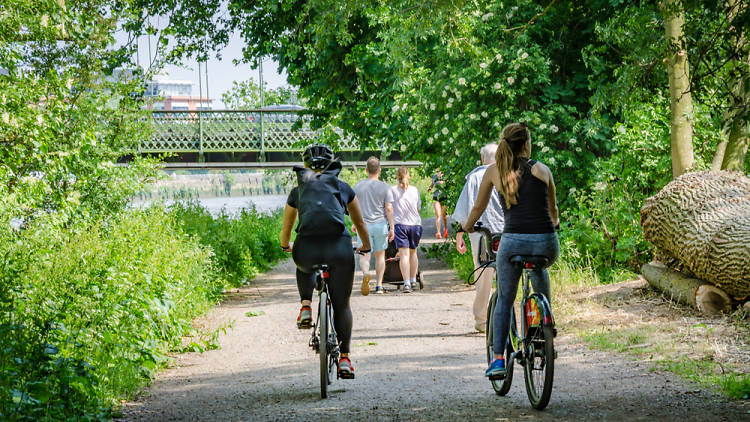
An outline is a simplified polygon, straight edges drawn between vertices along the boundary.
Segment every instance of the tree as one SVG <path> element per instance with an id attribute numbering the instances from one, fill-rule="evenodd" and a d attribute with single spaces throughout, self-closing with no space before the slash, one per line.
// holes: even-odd
<path id="1" fill-rule="evenodd" d="M 692 120 L 693 112 L 693 107 L 690 83 L 689 66 L 683 28 L 685 22 L 683 5 L 681 0 L 662 0 L 661 7 L 664 17 L 665 33 L 669 54 L 666 60 L 669 77 L 669 86 L 671 109 L 671 129 L 670 133 L 673 177 L 675 178 L 692 169 L 694 162 L 692 138 L 693 132 Z"/>
<path id="2" fill-rule="evenodd" d="M 232 88 L 222 94 L 222 101 L 228 109 L 257 109 L 267 105 L 278 104 L 285 104 L 302 105 L 296 90 L 291 87 L 284 86 L 273 89 L 266 88 L 263 93 L 263 104 L 261 104 L 259 86 L 252 77 L 244 81 L 234 81 Z"/>

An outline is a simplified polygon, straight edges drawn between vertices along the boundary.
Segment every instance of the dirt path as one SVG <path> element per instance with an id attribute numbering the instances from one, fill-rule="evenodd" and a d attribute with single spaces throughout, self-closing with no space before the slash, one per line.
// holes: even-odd
<path id="1" fill-rule="evenodd" d="M 175 357 L 175 366 L 167 370 L 135 401 L 123 406 L 123 419 L 130 421 L 280 421 L 340 420 L 424 421 L 509 420 L 666 420 L 727 421 L 750 420 L 750 407 L 745 403 L 727 401 L 719 396 L 683 382 L 669 374 L 651 371 L 648 363 L 634 362 L 614 354 L 589 350 L 562 326 L 555 345 L 559 352 L 552 398 L 547 410 L 539 412 L 530 408 L 519 372 L 507 397 L 496 397 L 485 377 L 484 335 L 474 331 L 471 304 L 475 293 L 456 278 L 455 274 L 439 261 L 423 259 L 420 266 L 427 282 L 424 291 L 408 294 L 397 292 L 364 297 L 359 294 L 357 274 L 352 301 L 354 320 L 352 356 L 357 378 L 353 380 L 335 380 L 328 400 L 319 399 L 318 358 L 307 346 L 309 331 L 297 331 L 294 322 L 299 308 L 292 261 L 284 262 L 257 280 L 256 286 L 235 291 L 205 319 L 214 326 L 234 319 L 233 328 L 220 338 L 221 349 L 200 354 L 190 353 Z M 244 316 L 250 310 L 266 313 L 257 317 Z M 424 233 L 434 233 L 434 229 L 426 228 Z"/>

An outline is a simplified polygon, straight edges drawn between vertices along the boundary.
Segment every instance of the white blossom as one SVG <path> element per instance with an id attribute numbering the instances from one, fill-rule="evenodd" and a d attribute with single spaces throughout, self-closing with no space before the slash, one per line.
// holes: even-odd
<path id="1" fill-rule="evenodd" d="M 398 111 L 399 111 L 399 107 L 396 103 L 396 105 L 392 106 L 392 112 L 394 112 L 394 113 Z"/>
<path id="2" fill-rule="evenodd" d="M 449 143 L 453 144 L 454 142 L 454 138 L 452 137 L 449 138 Z"/>
<path id="3" fill-rule="evenodd" d="M 431 144 L 429 145 L 433 144 L 433 140 L 431 137 L 427 139 L 428 144 Z"/>
<path id="4" fill-rule="evenodd" d="M 471 146 L 474 147 L 475 147 L 477 142 L 475 141 L 477 140 L 472 140 L 471 142 Z"/>
<path id="5" fill-rule="evenodd" d="M 503 59 L 502 55 L 499 53 L 497 55 L 496 53 L 495 59 L 499 62 L 497 63 L 502 63 Z"/>
<path id="6" fill-rule="evenodd" d="M 430 107 L 430 110 L 434 110 L 436 109 L 436 105 L 435 103 L 431 103 L 429 107 Z"/>
<path id="7" fill-rule="evenodd" d="M 446 108 L 452 108 L 452 104 L 453 106 L 452 102 L 450 102 L 446 104 Z"/>
<path id="8" fill-rule="evenodd" d="M 447 128 L 445 127 L 444 127 L 441 132 L 442 132 L 443 135 L 447 135 L 449 132 Z"/>
<path id="9" fill-rule="evenodd" d="M 558 132 L 558 128 L 555 124 L 551 125 L 549 129 L 550 129 L 550 131 L 554 133 Z"/>
<path id="10" fill-rule="evenodd" d="M 577 142 L 578 141 L 574 138 L 570 138 L 569 141 L 569 142 L 571 145 L 575 145 Z"/>
<path id="11" fill-rule="evenodd" d="M 504 117 L 506 118 L 510 118 L 510 114 L 509 111 L 506 110 L 504 113 Z"/>
<path id="12" fill-rule="evenodd" d="M 483 21 L 487 21 L 489 19 L 494 16 L 494 14 L 490 12 L 483 15 L 482 18 Z"/>
<path id="13" fill-rule="evenodd" d="M 451 103 L 455 101 L 454 100 L 452 97 L 449 97 L 447 101 L 449 102 L 447 103 Z"/>
<path id="14" fill-rule="evenodd" d="M 481 62 L 483 63 L 479 63 L 481 64 L 479 65 L 481 69 L 486 69 L 488 66 L 488 64 L 484 62 Z"/>
<path id="15" fill-rule="evenodd" d="M 461 76 L 458 80 L 458 84 L 464 86 L 462 85 L 466 85 L 466 79 L 462 77 Z"/>
<path id="16" fill-rule="evenodd" d="M 625 134 L 626 132 L 626 128 L 624 126 L 620 125 L 617 130 L 620 134 Z"/>
<path id="17" fill-rule="evenodd" d="M 521 59 L 527 59 L 529 55 L 527 54 L 529 53 L 524 52 L 523 54 L 522 52 Z"/>
<path id="18" fill-rule="evenodd" d="M 539 129 L 543 130 L 547 128 L 547 124 L 543 123 L 539 125 Z"/>
<path id="19" fill-rule="evenodd" d="M 473 114 L 469 114 L 471 115 L 469 116 L 471 120 L 473 120 L 477 119 L 476 115 L 472 113 Z"/>
<path id="20" fill-rule="evenodd" d="M 457 91 L 456 90 L 455 94 L 457 98 L 457 100 L 461 100 L 462 95 L 461 92 Z"/>
<path id="21" fill-rule="evenodd" d="M 500 90 L 501 88 L 501 84 L 498 82 L 496 82 L 493 86 L 494 89 L 496 90 Z"/>
<path id="22" fill-rule="evenodd" d="M 549 147 L 548 146 L 544 146 L 541 151 L 544 153 L 547 153 L 549 151 Z"/>
<path id="23" fill-rule="evenodd" d="M 449 116 L 448 114 L 444 114 L 443 118 L 446 120 L 449 120 Z"/>
<path id="24" fill-rule="evenodd" d="M 507 78 L 507 80 L 510 85 L 514 84 L 515 80 L 512 76 L 511 76 Z"/>
<path id="25" fill-rule="evenodd" d="M 494 122 L 493 126 L 495 127 L 499 127 L 500 123 L 498 122 Z"/>
<path id="26" fill-rule="evenodd" d="M 549 161 L 550 164 L 554 164 L 556 160 L 555 159 L 554 157 L 550 157 L 548 161 Z"/>
<path id="27" fill-rule="evenodd" d="M 527 77 L 525 77 L 521 80 L 523 81 L 521 82 L 525 84 L 529 82 L 529 81 Z"/>
<path id="28" fill-rule="evenodd" d="M 37 115 L 36 118 L 36 122 L 39 126 L 43 125 L 44 121 L 44 119 L 42 115 Z"/>
<path id="29" fill-rule="evenodd" d="M 9 223 L 11 229 L 15 231 L 18 231 L 23 227 L 24 223 L 24 219 L 21 217 L 16 217 L 12 219 L 11 219 Z"/>
<path id="30" fill-rule="evenodd" d="M 10 120 L 10 116 L 9 113 L 5 112 L 3 112 L 0 118 L 2 119 L 3 123 L 8 124 L 9 124 Z"/>
<path id="31" fill-rule="evenodd" d="M 404 145 L 402 144 L 400 148 L 400 149 L 402 152 L 406 150 L 406 145 Z"/>
<path id="32" fill-rule="evenodd" d="M 576 147 L 575 150 L 575 151 L 579 153 L 583 151 L 582 150 L 580 147 Z"/>
<path id="33" fill-rule="evenodd" d="M 573 165 L 573 164 L 572 160 L 569 159 L 566 164 L 568 167 L 572 167 Z"/>
<path id="34" fill-rule="evenodd" d="M 488 117 L 488 113 L 485 111 L 484 110 L 481 114 L 481 115 L 483 118 L 487 118 Z"/>
<path id="35" fill-rule="evenodd" d="M 413 118 L 413 116 L 409 116 L 408 121 L 408 122 L 412 122 Z"/>
<path id="36" fill-rule="evenodd" d="M 576 188 L 574 187 L 573 187 L 569 189 L 569 194 L 571 195 L 575 193 L 576 192 Z"/>
<path id="37" fill-rule="evenodd" d="M 48 26 L 48 19 L 49 19 L 48 15 L 44 14 L 41 18 L 40 25 L 45 28 Z"/>
<path id="38" fill-rule="evenodd" d="M 442 91 L 442 96 L 444 99 L 447 95 L 447 92 L 446 91 Z"/>

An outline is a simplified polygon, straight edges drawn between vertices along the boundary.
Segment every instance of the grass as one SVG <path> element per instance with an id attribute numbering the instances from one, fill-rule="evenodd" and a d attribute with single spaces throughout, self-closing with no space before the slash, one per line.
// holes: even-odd
<path id="1" fill-rule="evenodd" d="M 746 373 L 737 373 L 729 370 L 719 363 L 708 357 L 699 360 L 685 358 L 675 361 L 666 360 L 662 361 L 658 364 L 658 368 L 672 372 L 684 378 L 691 380 L 704 387 L 712 389 L 718 389 L 726 396 L 733 399 L 750 399 L 750 374 Z"/>

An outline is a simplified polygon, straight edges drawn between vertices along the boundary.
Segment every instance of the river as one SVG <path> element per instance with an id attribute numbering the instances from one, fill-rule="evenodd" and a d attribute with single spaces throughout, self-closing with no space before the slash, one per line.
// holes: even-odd
<path id="1" fill-rule="evenodd" d="M 228 215 L 237 214 L 242 208 L 248 208 L 251 204 L 255 205 L 257 210 L 264 213 L 269 213 L 281 208 L 285 205 L 287 195 L 261 195 L 259 196 L 246 196 L 224 197 L 201 198 L 197 200 L 202 206 L 209 210 L 210 213 L 215 216 L 220 214 L 223 208 Z M 148 201 L 134 201 L 131 206 L 138 207 L 146 207 L 155 201 Z M 162 202 L 167 206 L 174 203 L 174 200 L 166 200 Z"/>

